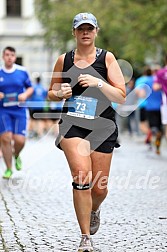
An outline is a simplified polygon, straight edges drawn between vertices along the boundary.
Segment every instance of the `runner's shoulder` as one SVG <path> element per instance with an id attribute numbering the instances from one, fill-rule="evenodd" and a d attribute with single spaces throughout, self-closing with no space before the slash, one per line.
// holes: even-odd
<path id="1" fill-rule="evenodd" d="M 106 61 L 107 65 L 109 65 L 116 60 L 116 59 L 113 53 L 109 51 L 106 51 Z"/>
<path id="2" fill-rule="evenodd" d="M 27 72 L 26 68 L 23 66 L 16 64 L 14 64 L 16 70 L 18 70 L 22 71 Z"/>
<path id="3" fill-rule="evenodd" d="M 66 53 L 61 54 L 58 58 L 57 61 L 57 62 L 62 63 L 64 62 L 64 60 Z"/>
<path id="4" fill-rule="evenodd" d="M 54 67 L 54 71 L 57 70 L 62 71 L 64 63 L 65 53 L 61 55 L 60 55 L 57 60 Z"/>

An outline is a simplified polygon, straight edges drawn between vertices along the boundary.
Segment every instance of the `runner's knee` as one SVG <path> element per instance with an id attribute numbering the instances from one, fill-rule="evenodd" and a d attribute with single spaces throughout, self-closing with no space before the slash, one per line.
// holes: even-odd
<path id="1" fill-rule="evenodd" d="M 86 190 L 90 189 L 92 184 L 91 185 L 92 177 L 92 172 L 90 171 L 75 171 L 75 176 L 73 173 L 74 177 L 73 175 L 73 181 L 72 185 L 74 189 L 79 190 Z"/>
<path id="2" fill-rule="evenodd" d="M 105 185 L 101 186 L 103 185 L 99 185 L 97 186 L 92 186 L 92 194 L 97 197 L 99 197 L 103 195 L 107 195 L 108 191 L 107 185 L 103 186 Z"/>
<path id="3" fill-rule="evenodd" d="M 24 146 L 25 144 L 25 137 L 21 136 L 16 136 L 18 137 L 14 136 L 15 145 Z"/>
<path id="4" fill-rule="evenodd" d="M 86 184 L 90 183 L 91 180 L 92 182 L 92 172 L 88 170 L 83 170 L 85 171 L 81 170 L 78 170 L 78 169 L 74 171 L 73 172 L 72 177 L 73 175 L 73 181 L 78 184 Z"/>
<path id="5" fill-rule="evenodd" d="M 12 139 L 12 135 L 9 131 L 9 133 L 5 133 L 1 135 L 1 144 L 3 145 L 11 143 Z"/>

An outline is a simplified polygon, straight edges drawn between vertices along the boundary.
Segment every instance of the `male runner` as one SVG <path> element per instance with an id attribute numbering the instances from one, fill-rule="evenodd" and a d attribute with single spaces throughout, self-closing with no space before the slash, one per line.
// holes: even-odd
<path id="1" fill-rule="evenodd" d="M 33 89 L 28 75 L 24 67 L 15 64 L 16 58 L 16 50 L 12 47 L 6 47 L 3 51 L 3 56 L 4 65 L 0 69 L 0 139 L 1 145 L 4 161 L 6 165 L 6 170 L 2 178 L 9 179 L 12 175 L 12 158 L 14 155 L 15 161 L 15 165 L 17 170 L 21 170 L 22 166 L 22 163 L 19 155 L 24 146 L 25 142 L 26 130 L 28 114 L 27 113 L 27 109 L 18 105 L 22 102 L 25 102 L 28 97 L 33 93 Z"/>

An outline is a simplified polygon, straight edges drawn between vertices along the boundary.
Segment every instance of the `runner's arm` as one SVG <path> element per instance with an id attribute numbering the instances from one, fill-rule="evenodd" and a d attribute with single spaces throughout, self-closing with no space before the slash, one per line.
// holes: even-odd
<path id="1" fill-rule="evenodd" d="M 120 68 L 114 56 L 111 52 L 107 52 L 106 57 L 107 76 L 107 79 L 108 83 L 107 83 L 103 81 L 103 86 L 101 89 L 101 91 L 110 101 L 122 104 L 125 102 L 126 93 L 125 82 L 124 77 Z M 110 85 L 107 84 L 109 83 Z"/>
<path id="2" fill-rule="evenodd" d="M 3 99 L 4 97 L 4 93 L 2 92 L 0 92 L 0 99 Z"/>
<path id="3" fill-rule="evenodd" d="M 115 58 L 112 53 L 107 53 L 106 57 L 107 77 L 107 82 L 101 79 L 88 74 L 81 74 L 78 78 L 79 84 L 83 87 L 95 87 L 100 89 L 101 91 L 110 101 L 122 104 L 123 103 L 125 102 L 126 91 L 124 78 L 120 68 Z"/>
<path id="4" fill-rule="evenodd" d="M 160 83 L 156 83 L 156 81 L 153 85 L 153 89 L 154 91 L 158 91 L 162 89 L 162 85 Z"/>
<path id="5" fill-rule="evenodd" d="M 27 100 L 32 94 L 34 90 L 33 87 L 28 87 L 25 92 L 18 95 L 18 100 L 23 102 Z"/>
<path id="6" fill-rule="evenodd" d="M 72 93 L 71 85 L 68 83 L 61 83 L 63 82 L 62 77 L 63 66 L 64 62 L 64 58 L 65 54 L 62 54 L 58 59 L 54 67 L 54 68 L 50 85 L 48 93 L 48 99 L 54 101 L 59 101 L 63 99 L 67 99 L 67 98 L 71 97 Z"/>

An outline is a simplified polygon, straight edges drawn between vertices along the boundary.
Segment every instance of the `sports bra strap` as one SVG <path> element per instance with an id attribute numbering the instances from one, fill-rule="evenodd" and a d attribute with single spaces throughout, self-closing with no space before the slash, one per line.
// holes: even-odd
<path id="1" fill-rule="evenodd" d="M 100 48 L 96 48 L 96 55 L 95 59 L 97 59 L 101 53 L 102 51 L 102 49 Z M 72 60 L 74 63 L 75 50 L 74 48 L 72 51 Z"/>

